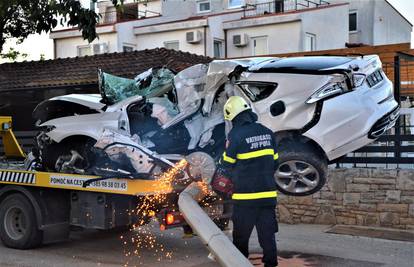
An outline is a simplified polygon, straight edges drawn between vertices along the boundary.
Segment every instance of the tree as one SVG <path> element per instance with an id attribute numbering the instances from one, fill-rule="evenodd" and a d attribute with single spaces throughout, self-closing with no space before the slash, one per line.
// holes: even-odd
<path id="1" fill-rule="evenodd" d="M 8 52 L 1 54 L 0 53 L 0 58 L 7 59 L 13 61 L 17 60 L 19 57 L 22 58 L 26 58 L 28 55 L 26 53 L 22 53 L 18 51 L 17 52 L 14 48 L 10 48 Z"/>
<path id="2" fill-rule="evenodd" d="M 49 32 L 59 24 L 71 27 L 78 27 L 82 33 L 83 38 L 91 42 L 97 37 L 96 30 L 96 26 L 100 17 L 94 10 L 83 8 L 78 0 L 0 0 L 0 53 L 7 38 L 16 38 L 21 42 L 31 34 Z M 116 6 L 123 3 L 123 0 L 112 0 L 113 4 Z M 98 0 L 91 0 L 95 2 Z"/>

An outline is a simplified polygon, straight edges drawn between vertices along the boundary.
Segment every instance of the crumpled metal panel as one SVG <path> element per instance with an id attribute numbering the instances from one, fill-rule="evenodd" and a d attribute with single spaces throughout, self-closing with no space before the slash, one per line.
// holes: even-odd
<path id="1" fill-rule="evenodd" d="M 208 66 L 204 64 L 197 64 L 182 71 L 177 74 L 174 79 L 174 85 L 176 90 L 177 96 L 178 108 L 181 113 L 187 113 L 186 110 L 192 110 L 199 107 L 203 94 L 205 82 Z"/>
<path id="2" fill-rule="evenodd" d="M 205 101 L 204 102 L 202 109 L 203 114 L 206 115 L 210 114 L 213 103 L 217 90 L 225 83 L 230 81 L 229 76 L 231 73 L 235 71 L 237 67 L 247 68 L 251 66 L 275 58 L 264 57 L 259 58 L 250 58 L 234 60 L 215 60 L 210 63 L 209 66 L 206 78 L 206 83 L 204 91 L 202 95 Z"/>
<path id="3" fill-rule="evenodd" d="M 160 126 L 164 125 L 166 123 L 171 120 L 179 113 L 178 111 L 172 102 L 166 97 L 155 97 L 148 99 L 148 102 L 152 103 L 153 107 L 151 117 L 155 118 L 157 119 Z"/>
<path id="4" fill-rule="evenodd" d="M 119 162 L 126 159 L 122 156 L 126 156 L 129 160 L 137 173 L 150 173 L 154 165 L 153 161 L 147 154 L 140 150 L 135 147 L 129 146 L 127 144 L 136 145 L 141 144 L 139 136 L 135 135 L 130 137 L 120 134 L 106 128 L 102 134 L 103 135 L 99 138 L 94 146 L 97 148 L 103 149 L 106 148 L 105 152 L 109 157 L 112 161 Z M 116 143 L 120 143 L 109 147 L 108 146 Z M 126 145 L 120 144 L 122 143 Z"/>
<path id="5" fill-rule="evenodd" d="M 184 123 L 190 135 L 191 139 L 187 149 L 191 150 L 194 149 L 198 146 L 202 148 L 206 146 L 210 141 L 214 128 L 218 125 L 224 122 L 223 111 L 223 107 L 227 99 L 226 94 L 221 94 L 220 96 L 214 104 L 211 112 L 209 116 L 207 117 L 202 116 L 200 112 L 190 120 L 186 120 Z"/>

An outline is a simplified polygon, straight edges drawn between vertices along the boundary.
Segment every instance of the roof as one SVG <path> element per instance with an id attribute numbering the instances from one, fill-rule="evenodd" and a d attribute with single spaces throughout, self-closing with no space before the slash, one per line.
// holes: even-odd
<path id="1" fill-rule="evenodd" d="M 396 9 L 393 4 L 392 5 L 389 1 L 385 0 L 386 3 L 395 11 L 409 24 L 411 25 L 409 26 L 413 26 L 413 25 L 405 16 L 401 14 L 401 12 Z"/>
<path id="2" fill-rule="evenodd" d="M 200 63 L 207 63 L 211 61 L 211 58 L 180 51 L 170 50 L 163 48 L 157 48 L 155 49 L 117 53 L 112 53 L 90 56 L 49 60 L 43 61 L 36 61 L 0 64 L 0 91 L 10 90 L 48 88 L 97 84 L 98 80 L 97 70 L 100 69 L 111 74 L 128 78 L 132 78 L 139 73 L 152 67 L 161 66 L 166 66 L 172 70 L 178 72 L 190 66 Z"/>

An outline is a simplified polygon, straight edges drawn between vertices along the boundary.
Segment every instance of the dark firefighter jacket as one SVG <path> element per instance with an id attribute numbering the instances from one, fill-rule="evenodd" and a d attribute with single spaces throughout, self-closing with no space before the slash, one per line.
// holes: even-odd
<path id="1" fill-rule="evenodd" d="M 236 204 L 252 206 L 265 206 L 276 205 L 276 200 L 277 194 L 274 173 L 278 166 L 278 156 L 274 133 L 269 129 L 257 122 L 257 115 L 248 109 L 235 117 L 232 122 L 233 126 L 228 135 L 225 151 L 221 159 L 221 168 L 224 169 L 225 174 L 230 177 L 234 185 L 234 189 L 232 197 Z"/>

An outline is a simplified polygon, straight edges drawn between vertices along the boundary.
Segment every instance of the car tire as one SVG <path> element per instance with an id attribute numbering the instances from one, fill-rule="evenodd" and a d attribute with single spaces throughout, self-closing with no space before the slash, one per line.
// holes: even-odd
<path id="1" fill-rule="evenodd" d="M 317 148 L 308 143 L 297 143 L 286 139 L 281 141 L 279 147 L 279 165 L 278 169 L 275 173 L 275 180 L 278 191 L 286 195 L 297 196 L 304 196 L 313 194 L 319 191 L 324 185 L 326 181 L 327 171 L 327 160 Z"/>
<path id="2" fill-rule="evenodd" d="M 6 197 L 0 204 L 0 238 L 4 245 L 10 248 L 21 249 L 28 249 L 37 247 L 42 244 L 43 234 L 38 228 L 38 224 L 36 218 L 35 211 L 32 205 L 26 197 L 19 193 L 15 194 L 12 194 Z"/>

